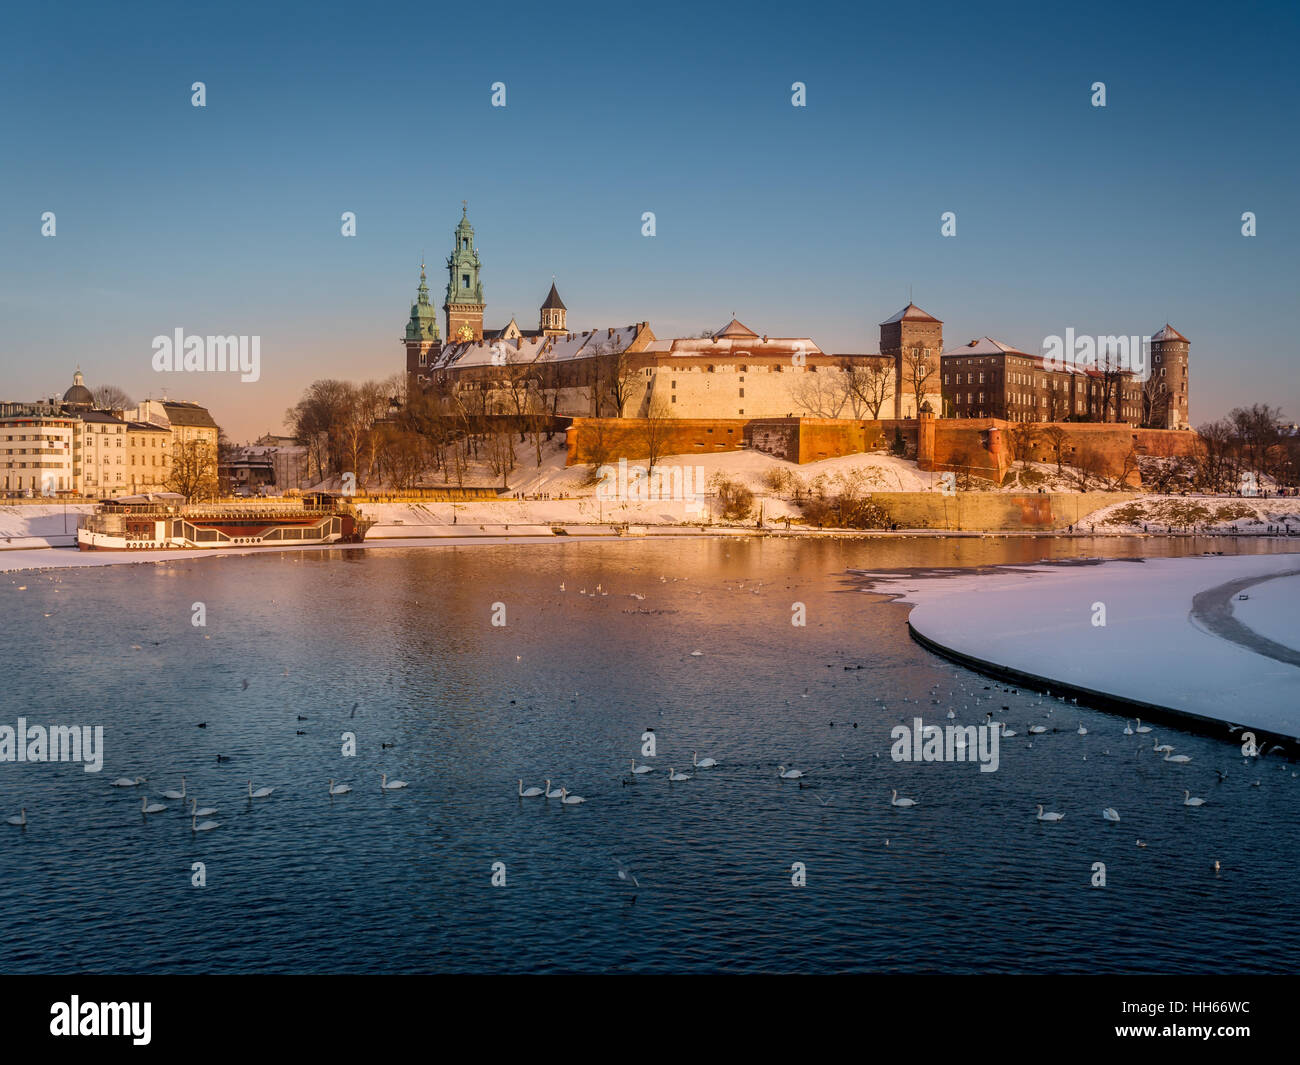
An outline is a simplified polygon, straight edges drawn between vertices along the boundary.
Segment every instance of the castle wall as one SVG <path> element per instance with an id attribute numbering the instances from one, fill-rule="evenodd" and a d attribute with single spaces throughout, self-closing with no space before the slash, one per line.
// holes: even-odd
<path id="1" fill-rule="evenodd" d="M 1099 509 L 1135 498 L 1132 494 L 1109 492 L 1061 493 L 955 492 L 950 494 L 934 491 L 924 492 L 879 494 L 874 497 L 888 512 L 891 520 L 903 528 L 977 531 L 1013 531 L 1062 529 L 1070 525 L 1086 525 L 1088 517 Z"/>

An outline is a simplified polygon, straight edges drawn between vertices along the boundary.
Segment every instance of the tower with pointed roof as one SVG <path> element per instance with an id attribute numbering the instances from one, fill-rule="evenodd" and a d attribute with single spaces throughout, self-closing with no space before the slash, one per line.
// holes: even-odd
<path id="1" fill-rule="evenodd" d="M 880 324 L 880 353 L 895 360 L 894 418 L 900 419 L 917 417 L 919 406 L 928 399 L 933 409 L 942 410 L 940 374 L 940 357 L 943 352 L 943 322 L 910 302 L 907 306 Z M 921 393 L 918 403 L 918 386 Z"/>
<path id="2" fill-rule="evenodd" d="M 539 327 L 543 336 L 559 336 L 567 333 L 566 318 L 568 309 L 560 298 L 554 280 L 549 293 L 540 310 L 540 320 Z"/>
<path id="3" fill-rule="evenodd" d="M 1184 429 L 1188 427 L 1189 357 L 1190 341 L 1168 323 L 1150 339 L 1150 367 L 1153 386 L 1151 423 L 1156 428 Z"/>
<path id="4" fill-rule="evenodd" d="M 467 204 L 463 202 L 463 216 L 454 233 L 454 251 L 447 261 L 448 279 L 444 305 L 448 344 L 482 340 L 485 304 L 480 276 L 480 262 L 474 239 L 474 230 L 467 217 Z"/>
<path id="5" fill-rule="evenodd" d="M 406 363 L 407 373 L 417 380 L 425 375 L 428 369 L 436 360 L 441 350 L 441 339 L 439 335 L 436 310 L 430 301 L 424 263 L 422 262 L 416 302 L 412 304 L 410 315 L 405 331 L 404 342 L 407 356 Z"/>

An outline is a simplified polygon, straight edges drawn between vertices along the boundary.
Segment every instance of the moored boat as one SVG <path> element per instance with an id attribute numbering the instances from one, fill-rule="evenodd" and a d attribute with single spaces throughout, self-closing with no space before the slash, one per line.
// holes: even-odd
<path id="1" fill-rule="evenodd" d="M 186 504 L 183 497 L 172 493 L 155 493 L 106 501 L 82 519 L 76 536 L 80 550 L 121 550 L 216 549 L 362 542 L 372 523 L 349 501 L 320 492 L 300 499 L 264 499 L 230 502 Z"/>

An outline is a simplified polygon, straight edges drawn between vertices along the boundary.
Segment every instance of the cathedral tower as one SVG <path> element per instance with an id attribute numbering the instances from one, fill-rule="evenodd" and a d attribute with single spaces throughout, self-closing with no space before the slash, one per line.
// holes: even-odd
<path id="1" fill-rule="evenodd" d="M 446 260 L 449 274 L 444 306 L 448 344 L 483 340 L 484 303 L 480 272 L 480 261 L 474 242 L 474 231 L 467 217 L 467 206 L 463 204 L 463 216 L 455 231 L 455 245 L 453 254 Z"/>
<path id="2" fill-rule="evenodd" d="M 543 336 L 555 336 L 567 334 L 566 318 L 567 314 L 567 308 L 560 298 L 553 280 L 550 291 L 540 310 L 540 330 Z"/>
<path id="3" fill-rule="evenodd" d="M 436 311 L 430 301 L 424 266 L 422 262 L 416 303 L 412 306 L 405 332 L 406 364 L 407 373 L 418 379 L 424 376 L 428 367 L 436 361 L 441 349 L 441 344 L 436 317 Z"/>

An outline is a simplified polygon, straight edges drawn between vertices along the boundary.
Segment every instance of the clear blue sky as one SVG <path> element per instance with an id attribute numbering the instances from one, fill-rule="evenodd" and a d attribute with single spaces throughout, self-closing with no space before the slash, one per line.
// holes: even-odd
<path id="1" fill-rule="evenodd" d="M 1191 339 L 1193 423 L 1263 400 L 1300 419 L 1293 341 L 1297 298 L 1296 4 L 840 4 L 463 4 L 261 4 L 9 5 L 0 47 L 0 399 L 26 399 L 65 389 L 78 362 L 91 383 L 206 402 L 236 441 L 281 427 L 281 415 L 314 377 L 381 378 L 402 368 L 401 334 L 425 253 L 439 306 L 453 227 L 467 198 L 483 262 L 488 324 L 533 324 L 553 273 L 578 329 L 648 320 L 661 338 L 720 326 L 733 312 L 761 334 L 811 336 L 827 351 L 875 351 L 878 323 L 914 298 L 944 322 L 947 347 L 985 334 L 1035 352 L 1049 333 L 1151 334 L 1168 320 Z M 152 372 L 150 339 L 180 327 L 191 333 L 261 334 L 263 370 L 258 384 Z M 341 212 L 357 212 L 358 237 L 340 236 Z M 957 212 L 957 237 L 940 237 L 941 212 Z M 1108 107 L 1090 107 L 1091 83 L 1106 82 Z M 57 237 L 40 236 L 41 212 L 57 212 Z M 490 107 L 492 82 L 506 82 L 508 107 Z M 640 236 L 641 212 L 657 213 L 658 236 Z M 1240 236 L 1242 212 L 1257 213 L 1259 236 Z M 807 83 L 807 108 L 790 106 L 792 82 Z M 190 106 L 193 81 L 207 83 L 207 108 Z"/>

